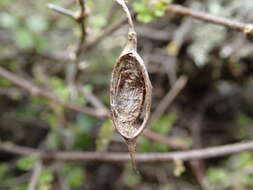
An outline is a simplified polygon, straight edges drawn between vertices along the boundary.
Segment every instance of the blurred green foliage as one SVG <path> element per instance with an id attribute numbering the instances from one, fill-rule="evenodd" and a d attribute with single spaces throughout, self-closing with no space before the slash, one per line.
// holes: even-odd
<path id="1" fill-rule="evenodd" d="M 99 151 L 106 151 L 107 148 L 109 144 L 114 133 L 114 127 L 112 121 L 109 119 L 105 121 L 101 127 L 99 133 L 98 132 L 98 137 L 96 141 L 96 150 Z"/>
<path id="2" fill-rule="evenodd" d="M 27 171 L 28 170 L 32 169 L 37 162 L 38 162 L 38 158 L 35 156 L 26 156 L 28 157 L 24 157 L 17 161 L 17 166 L 19 169 Z"/>
<path id="3" fill-rule="evenodd" d="M 48 23 L 45 19 L 45 18 L 40 15 L 33 16 L 25 20 L 25 22 L 20 18 L 13 15 L 13 14 L 8 13 L 4 12 L 6 13 L 1 13 L 0 18 L 0 26 L 10 30 L 13 34 L 14 40 L 18 47 L 22 49 L 31 49 L 35 48 L 38 51 L 42 51 L 46 50 L 47 46 L 47 40 L 42 37 L 42 33 L 46 31 L 48 27 Z"/>
<path id="4" fill-rule="evenodd" d="M 174 170 L 174 174 L 176 177 L 180 177 L 185 171 L 185 167 L 183 161 L 179 160 L 175 160 L 174 163 L 175 167 Z"/>
<path id="5" fill-rule="evenodd" d="M 157 17 L 159 17 L 164 16 L 166 9 L 167 6 L 171 3 L 172 3 L 172 0 L 158 0 L 152 1 L 142 0 L 138 0 L 133 3 L 133 7 L 136 12 L 138 13 L 137 15 L 137 19 L 141 22 L 147 23 L 153 20 Z"/>
<path id="6" fill-rule="evenodd" d="M 155 122 L 154 123 L 151 127 L 154 131 L 164 136 L 168 136 L 168 135 L 172 128 L 174 124 L 177 120 L 177 115 L 173 113 L 169 114 L 162 117 L 157 121 Z M 165 152 L 170 150 L 170 148 L 168 145 L 158 142 L 154 142 L 146 138 L 142 137 L 140 137 L 138 149 L 141 152 Z"/>
<path id="7" fill-rule="evenodd" d="M 166 7 L 173 1 L 171 0 L 156 0 L 152 1 L 142 0 L 138 0 L 133 3 L 133 7 L 136 12 L 138 13 L 137 15 L 137 19 L 141 22 L 147 23 L 152 21 L 153 20 L 157 17 L 159 17 L 164 16 L 166 9 Z"/>
<path id="8" fill-rule="evenodd" d="M 173 126 L 173 125 L 177 120 L 178 118 L 176 114 L 175 113 L 171 113 L 162 117 L 151 126 L 152 129 L 162 135 L 168 135 L 168 134 L 171 130 Z"/>
<path id="9" fill-rule="evenodd" d="M 91 134 L 92 130 L 92 127 L 95 125 L 96 121 L 94 118 L 80 114 L 77 119 L 77 123 L 73 126 L 75 137 L 75 146 L 76 148 L 81 150 L 86 149 L 93 143 Z"/>
<path id="10" fill-rule="evenodd" d="M 127 164 L 123 175 L 123 179 L 125 184 L 130 187 L 134 187 L 139 184 L 141 183 L 141 179 L 140 175 L 138 175 L 133 171 L 132 166 L 131 164 Z"/>
<path id="11" fill-rule="evenodd" d="M 215 167 L 210 167 L 207 172 L 209 185 L 215 189 L 218 188 L 231 188 L 237 186 L 241 186 L 241 188 L 249 188 L 249 189 L 253 188 L 252 179 L 253 181 L 253 157 L 251 153 L 249 152 L 245 152 L 238 155 L 233 156 L 226 161 L 224 165 L 225 166 Z"/>
<path id="12" fill-rule="evenodd" d="M 64 174 L 67 180 L 69 185 L 71 186 L 69 187 L 76 188 L 81 187 L 84 183 L 85 185 L 85 175 L 84 171 L 80 165 L 66 164 L 65 163 L 64 170 Z"/>
<path id="13" fill-rule="evenodd" d="M 241 139 L 250 138 L 250 136 L 249 131 L 250 131 L 252 126 L 251 125 L 252 121 L 253 121 L 251 117 L 243 113 L 238 113 L 237 118 L 236 116 L 235 122 L 233 128 L 233 132 L 236 138 Z"/>
<path id="14" fill-rule="evenodd" d="M 47 190 L 52 189 L 51 184 L 54 179 L 54 176 L 52 172 L 48 170 L 43 170 L 39 178 L 38 185 L 38 190 Z"/>

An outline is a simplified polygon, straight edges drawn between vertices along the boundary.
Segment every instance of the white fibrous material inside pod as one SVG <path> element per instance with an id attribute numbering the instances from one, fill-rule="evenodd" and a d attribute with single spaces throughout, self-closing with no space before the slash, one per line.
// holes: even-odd
<path id="1" fill-rule="evenodd" d="M 141 122 L 141 116 L 143 111 L 143 107 L 145 99 L 145 84 L 139 64 L 135 57 L 131 56 L 131 54 L 122 57 L 117 64 L 119 64 L 115 80 L 116 87 L 115 91 L 114 104 L 115 105 L 114 110 L 117 125 L 117 129 L 121 135 L 126 136 L 133 136 L 137 131 L 140 126 Z"/>

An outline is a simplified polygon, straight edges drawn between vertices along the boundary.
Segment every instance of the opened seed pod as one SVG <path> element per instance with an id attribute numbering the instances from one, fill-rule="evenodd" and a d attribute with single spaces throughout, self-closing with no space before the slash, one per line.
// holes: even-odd
<path id="1" fill-rule="evenodd" d="M 111 97 L 110 102 L 111 106 L 112 118 L 115 126 L 117 130 L 125 139 L 129 140 L 134 139 L 139 136 L 147 124 L 150 112 L 151 98 L 151 85 L 146 68 L 143 61 L 136 51 L 129 49 L 125 49 L 122 54 L 119 58 L 116 63 L 112 74 L 111 85 Z"/>
<path id="2" fill-rule="evenodd" d="M 112 74 L 110 92 L 110 103 L 111 107 L 112 119 L 116 129 L 122 137 L 126 140 L 131 157 L 132 163 L 135 169 L 136 167 L 135 161 L 136 143 L 136 139 L 142 132 L 146 126 L 149 118 L 150 113 L 151 101 L 151 91 L 152 87 L 150 81 L 147 70 L 144 63 L 142 59 L 139 55 L 136 50 L 137 39 L 136 34 L 133 28 L 132 22 L 130 19 L 130 28 L 128 34 L 128 39 L 127 44 L 123 51 L 121 55 L 116 62 Z"/>

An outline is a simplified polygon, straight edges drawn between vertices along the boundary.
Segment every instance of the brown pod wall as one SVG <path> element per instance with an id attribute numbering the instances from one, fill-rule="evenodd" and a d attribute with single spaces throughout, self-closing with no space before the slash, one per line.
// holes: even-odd
<path id="1" fill-rule="evenodd" d="M 111 95 L 110 100 L 112 116 L 113 121 L 117 131 L 126 139 L 134 139 L 139 136 L 147 124 L 150 113 L 151 99 L 151 85 L 146 68 L 143 61 L 139 55 L 133 50 L 124 51 L 117 61 L 114 67 L 112 75 L 111 84 Z"/>

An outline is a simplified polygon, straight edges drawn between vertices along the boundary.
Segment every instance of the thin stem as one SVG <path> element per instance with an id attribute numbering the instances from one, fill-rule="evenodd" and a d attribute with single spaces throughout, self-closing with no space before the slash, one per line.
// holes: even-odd
<path id="1" fill-rule="evenodd" d="M 59 13 L 70 17 L 76 21 L 79 24 L 81 32 L 81 36 L 77 47 L 75 52 L 74 59 L 77 59 L 80 54 L 82 50 L 82 47 L 85 41 L 86 37 L 86 31 L 85 20 L 86 13 L 85 4 L 84 0 L 78 0 L 78 3 L 80 7 L 80 11 L 76 13 L 62 7 L 52 4 L 48 4 L 48 8 L 49 8 Z"/>
<path id="2" fill-rule="evenodd" d="M 185 86 L 187 82 L 187 78 L 186 76 L 182 76 L 177 80 L 172 88 L 162 100 L 157 107 L 153 115 L 152 116 L 151 121 L 154 122 L 155 122 L 162 116 L 165 111 L 169 106 L 182 90 Z"/>
<path id="3" fill-rule="evenodd" d="M 91 41 L 84 45 L 82 49 L 83 52 L 86 52 L 92 49 L 93 48 L 100 42 L 105 38 L 110 35 L 121 27 L 125 24 L 127 23 L 127 19 L 125 18 L 123 18 L 117 22 L 112 24 L 113 25 L 110 25 L 104 30 L 102 34 L 96 37 Z"/>
<path id="4" fill-rule="evenodd" d="M 96 152 L 80 152 L 76 151 L 70 152 L 47 152 L 43 150 L 39 150 L 37 149 L 19 146 L 8 143 L 0 143 L 0 150 L 14 154 L 21 155 L 35 155 L 42 159 L 46 160 L 69 161 L 89 161 L 112 162 L 127 162 L 131 159 L 128 153 Z M 232 154 L 239 153 L 245 151 L 253 151 L 253 140 L 248 142 L 244 142 L 214 147 L 185 151 L 181 151 L 162 153 L 140 153 L 136 154 L 136 161 L 141 162 L 165 162 L 179 160 L 186 161 L 188 160 L 205 159 L 224 156 Z"/>
<path id="5" fill-rule="evenodd" d="M 131 30 L 135 31 L 134 28 L 134 26 L 132 18 L 129 10 L 124 0 L 116 0 L 117 3 L 122 6 L 122 8 L 126 14 L 128 21 L 130 31 Z"/>
<path id="6" fill-rule="evenodd" d="M 85 5 L 85 1 L 83 0 L 78 0 L 78 3 L 80 7 L 80 12 L 78 17 L 77 18 L 77 22 L 79 23 L 81 31 L 81 35 L 78 46 L 75 53 L 76 54 L 75 56 L 76 58 L 79 57 L 80 54 L 82 50 L 82 47 L 86 39 L 86 25 L 85 27 L 86 20 L 85 16 L 86 12 Z"/>
<path id="7" fill-rule="evenodd" d="M 136 139 L 133 139 L 129 140 L 131 139 L 126 139 L 126 144 L 127 142 L 128 149 L 131 159 L 132 166 L 135 172 L 138 173 L 138 172 L 136 161 L 136 157 L 135 159 L 136 153 Z"/>
<path id="8" fill-rule="evenodd" d="M 190 148 L 189 138 L 185 137 L 186 138 L 181 137 L 165 136 L 159 134 L 148 128 L 146 128 L 143 132 L 143 136 L 148 139 L 155 142 L 159 142 L 163 144 L 167 145 L 172 148 L 174 149 L 185 150 Z"/>
<path id="9" fill-rule="evenodd" d="M 53 93 L 49 92 L 45 89 L 40 88 L 27 80 L 17 76 L 17 75 L 12 73 L 1 67 L 0 68 L 0 76 L 1 76 L 7 79 L 16 85 L 22 88 L 27 90 L 34 96 L 36 96 L 50 100 L 55 103 L 58 104 L 62 105 L 76 111 L 80 112 L 100 118 L 108 117 L 109 115 L 108 116 L 109 113 L 103 110 L 98 110 L 88 107 L 83 106 L 78 104 L 67 102 L 64 101 L 55 96 Z"/>
<path id="10" fill-rule="evenodd" d="M 136 50 L 137 46 L 137 39 L 136 30 L 135 32 L 133 21 L 129 10 L 125 2 L 125 0 L 116 0 L 116 2 L 120 5 L 121 5 L 122 8 L 126 14 L 128 21 L 129 29 L 128 34 L 128 38 L 127 42 L 126 49 L 132 49 Z"/>
<path id="11" fill-rule="evenodd" d="M 78 3 L 81 9 L 80 11 L 81 13 L 82 18 L 85 14 L 85 1 L 83 0 L 78 0 Z"/>
<path id="12" fill-rule="evenodd" d="M 4 77 L 5 78 L 17 86 L 18 86 L 30 92 L 32 96 L 35 96 L 47 99 L 57 104 L 59 104 L 63 106 L 72 110 L 92 116 L 98 118 L 106 118 L 110 117 L 110 113 L 108 109 L 104 106 L 102 106 L 106 108 L 95 109 L 81 105 L 69 102 L 66 102 L 60 99 L 50 92 L 45 89 L 39 87 L 25 79 L 20 77 L 19 76 L 15 74 L 10 72 L 2 67 L 0 67 L 0 76 Z M 172 147 L 176 149 L 181 147 L 185 147 L 186 146 L 181 144 L 181 143 L 186 144 L 182 142 L 173 141 L 172 139 L 167 139 L 167 138 L 148 129 L 147 128 L 144 132 L 144 136 L 154 141 L 156 141 L 167 144 Z"/>
<path id="13" fill-rule="evenodd" d="M 56 11 L 56 12 L 64 15 L 70 17 L 75 20 L 76 14 L 73 12 L 69 10 L 59 6 L 49 3 L 47 6 L 48 6 L 48 8 L 53 10 Z"/>
<path id="14" fill-rule="evenodd" d="M 199 11 L 193 10 L 180 5 L 179 5 L 172 4 L 167 7 L 167 11 L 170 12 L 186 16 L 188 16 L 201 20 L 215 24 L 220 25 L 236 30 L 238 30 L 249 35 L 253 35 L 253 26 L 252 24 L 242 23 L 225 18 L 220 17 L 211 15 L 210 14 Z M 120 21 L 110 26 L 100 35 L 90 42 L 85 45 L 82 49 L 85 53 L 93 48 L 106 37 L 118 29 L 129 20 L 124 18 Z"/>
<path id="15" fill-rule="evenodd" d="M 40 161 L 35 165 L 34 169 L 30 182 L 28 186 L 28 190 L 36 190 L 36 187 L 38 183 L 39 179 L 40 176 L 43 168 L 42 164 Z"/>
<path id="16" fill-rule="evenodd" d="M 242 23 L 238 21 L 233 20 L 213 15 L 199 11 L 184 7 L 184 6 L 172 4 L 167 7 L 167 11 L 170 12 L 183 15 L 188 16 L 201 20 L 215 24 L 222 25 L 229 28 L 243 32 L 246 35 L 253 35 L 253 25 L 251 24 L 246 23 Z"/>
<path id="17" fill-rule="evenodd" d="M 75 97 L 77 96 L 76 83 L 75 85 L 76 82 L 78 70 L 77 65 L 80 59 L 80 55 L 82 51 L 82 48 L 86 40 L 86 16 L 85 1 L 83 0 L 77 0 L 78 6 L 79 4 L 80 10 L 76 13 L 74 13 L 68 10 L 58 6 L 52 4 L 48 4 L 48 6 L 49 8 L 58 12 L 65 15 L 69 16 L 77 22 L 79 26 L 81 31 L 81 35 L 77 46 L 73 53 L 72 53 L 70 57 L 72 62 L 69 64 L 67 70 L 68 70 L 67 75 L 67 82 L 70 89 L 70 91 L 71 97 Z"/>
<path id="18" fill-rule="evenodd" d="M 80 55 L 82 51 L 82 47 L 84 43 L 86 38 L 86 33 L 85 24 L 86 23 L 82 22 L 80 23 L 81 35 L 81 36 L 76 50 L 75 55 L 76 58 L 80 56 L 78 55 Z"/>

